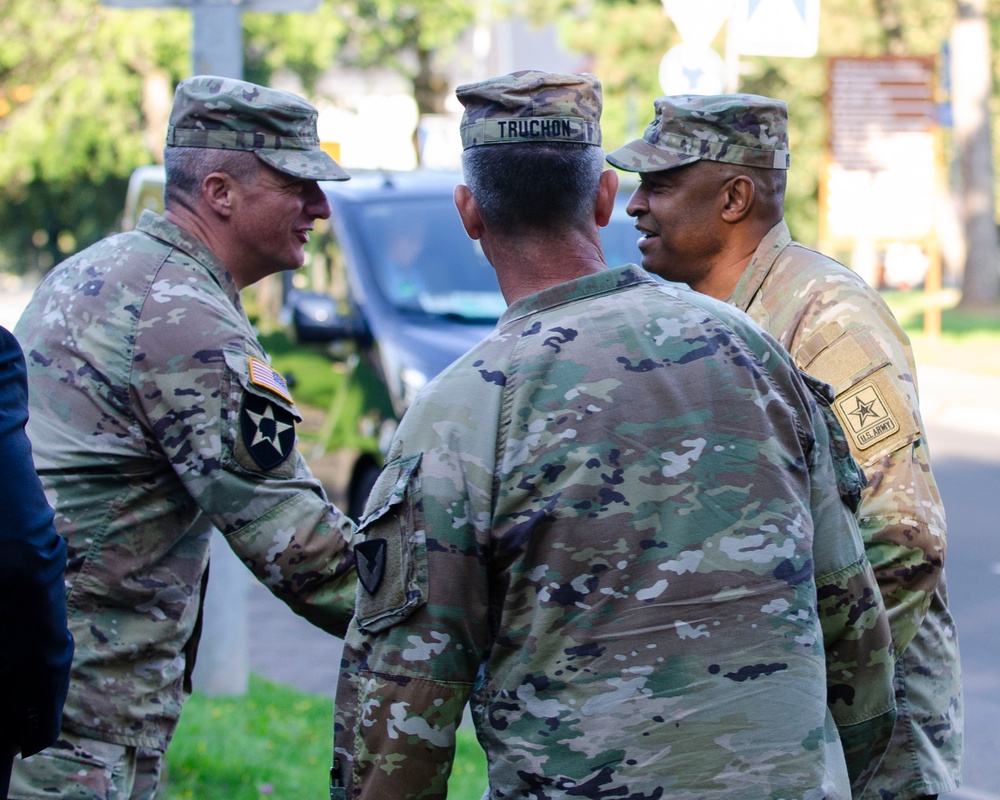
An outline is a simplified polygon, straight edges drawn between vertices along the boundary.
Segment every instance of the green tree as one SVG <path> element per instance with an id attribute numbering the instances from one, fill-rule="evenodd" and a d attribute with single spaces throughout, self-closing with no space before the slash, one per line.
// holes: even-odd
<path id="1" fill-rule="evenodd" d="M 102 6 L 98 0 L 0 0 L 0 203 L 0 269 L 44 271 L 73 251 L 92 243 L 117 227 L 127 179 L 134 167 L 160 160 L 173 86 L 191 72 L 191 15 L 187 9 L 124 9 Z M 276 74 L 290 73 L 311 96 L 332 65 L 396 69 L 410 81 L 421 113 L 440 112 L 450 87 L 443 69 L 461 34 L 473 20 L 477 7 L 469 0 L 325 0 L 314 13 L 243 14 L 246 79 L 268 84 Z"/>
<path id="2" fill-rule="evenodd" d="M 0 0 L 0 177 L 0 268 L 43 268 L 116 227 L 126 178 L 135 166 L 159 159 L 173 85 L 190 71 L 191 20 L 188 10 L 127 10 L 102 7 L 97 0 Z M 557 24 L 565 47 L 583 55 L 588 69 L 601 77 L 605 92 L 604 137 L 609 148 L 639 134 L 651 117 L 653 99 L 661 93 L 657 75 L 660 58 L 681 38 L 657 0 L 368 0 L 324 0 L 314 13 L 244 14 L 245 77 L 263 84 L 282 74 L 294 75 L 306 94 L 316 98 L 331 67 L 389 68 L 409 80 L 420 113 L 441 113 L 455 79 L 463 79 L 464 34 L 472 24 L 519 13 L 539 24 Z M 827 132 L 824 104 L 828 55 L 938 54 L 949 35 L 960 4 L 979 3 L 991 27 L 993 76 L 1000 65 L 1000 0 L 822 0 L 819 53 L 808 59 L 751 57 L 741 60 L 740 90 L 782 97 L 789 102 L 793 156 L 787 203 L 788 222 L 797 238 L 814 244 L 818 238 L 817 196 Z M 725 28 L 714 44 L 719 53 L 725 50 Z M 997 87 L 992 85 L 992 117 L 997 117 Z M 966 287 L 971 297 L 984 291 Z"/>
<path id="3" fill-rule="evenodd" d="M 449 58 L 454 55 L 461 35 L 469 29 L 476 17 L 476 4 L 468 0 L 355 0 L 349 2 L 327 1 L 348 24 L 339 55 L 341 65 L 365 68 L 379 66 L 397 71 L 410 81 L 419 114 L 442 113 L 450 88 L 447 67 Z"/>
<path id="4" fill-rule="evenodd" d="M 780 97 L 789 103 L 792 161 L 785 212 L 794 236 L 812 245 L 818 241 L 818 193 L 828 132 L 824 97 L 827 86 L 827 59 L 832 56 L 939 55 L 950 36 L 956 17 L 956 4 L 979 4 L 981 18 L 992 21 L 993 64 L 981 56 L 972 68 L 994 77 L 1000 68 L 997 44 L 1000 39 L 1000 0 L 821 0 L 819 52 L 811 58 L 742 57 L 739 91 Z M 600 76 L 606 93 L 603 121 L 606 146 L 614 147 L 637 134 L 636 118 L 640 126 L 652 118 L 652 100 L 662 92 L 657 75 L 659 62 L 665 52 L 681 40 L 658 0 L 550 0 L 531 3 L 536 19 L 557 19 L 566 47 L 589 54 L 593 72 Z M 995 294 L 989 286 L 998 264 L 988 248 L 970 243 L 969 252 L 979 254 L 966 268 L 965 303 L 996 304 Z M 995 192 L 996 180 L 991 166 L 984 161 L 982 144 L 984 133 L 980 129 L 980 148 L 970 172 L 974 180 Z M 948 135 L 949 159 L 959 150 L 967 150 L 967 144 Z M 978 229 L 984 235 L 994 228 L 992 208 Z M 712 45 L 721 53 L 725 51 L 725 27 Z M 992 86 L 992 117 L 998 117 L 997 85 Z M 967 277 L 986 274 L 986 286 L 969 284 Z M 968 196 L 968 183 L 958 187 L 960 197 Z M 994 140 L 994 155 L 1000 153 Z"/>
<path id="5" fill-rule="evenodd" d="M 0 7 L 0 177 L 0 267 L 44 270 L 76 249 L 101 237 L 115 226 L 128 174 L 134 166 L 152 161 L 151 126 L 160 121 L 165 129 L 165 112 L 157 113 L 156 98 L 166 94 L 167 109 L 172 82 L 184 74 L 190 27 L 186 13 L 143 11 L 124 13 L 97 6 L 96 0 L 3 0 Z"/>
<path id="6" fill-rule="evenodd" d="M 823 97 L 826 87 L 826 57 L 836 55 L 876 55 L 903 48 L 911 52 L 936 53 L 947 32 L 949 0 L 908 1 L 905 8 L 891 0 L 880 0 L 887 16 L 899 20 L 887 32 L 874 4 L 865 0 L 822 0 L 819 53 L 810 59 L 742 57 L 739 91 L 779 97 L 788 101 L 793 165 L 789 178 L 787 217 L 794 234 L 803 241 L 815 243 L 818 237 L 817 211 L 818 183 L 826 138 L 826 123 Z M 637 0 L 630 2 L 595 0 L 592 11 L 585 20 L 560 8 L 565 42 L 574 49 L 593 54 L 594 69 L 605 85 L 604 139 L 611 148 L 635 133 L 635 107 L 643 124 L 652 118 L 652 100 L 662 92 L 657 75 L 660 58 L 681 39 L 658 0 Z M 713 45 L 721 54 L 725 49 L 725 27 Z M 912 14 L 918 7 L 923 15 L 916 24 Z"/>
<path id="7" fill-rule="evenodd" d="M 329 0 L 324 0 L 314 13 L 244 13 L 243 18 L 244 40 L 244 78 L 263 85 L 269 83 L 274 75 L 283 72 L 293 73 L 301 83 L 305 94 L 311 96 L 317 93 L 320 81 L 331 65 L 339 63 L 341 50 L 351 21 Z"/>

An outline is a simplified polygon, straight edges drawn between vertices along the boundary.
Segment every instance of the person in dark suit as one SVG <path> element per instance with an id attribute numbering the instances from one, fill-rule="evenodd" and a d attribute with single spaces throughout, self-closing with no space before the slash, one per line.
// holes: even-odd
<path id="1" fill-rule="evenodd" d="M 45 497 L 33 463 L 30 444 L 24 429 L 28 416 L 28 393 L 24 357 L 19 343 L 11 333 L 0 326 L 0 464 L 4 473 L 0 485 L 0 797 L 6 799 L 14 755 L 30 756 L 55 742 L 60 730 L 63 706 L 67 694 L 73 650 L 73 639 L 67 627 L 64 576 L 66 561 L 66 545 L 53 526 L 54 514 Z"/>

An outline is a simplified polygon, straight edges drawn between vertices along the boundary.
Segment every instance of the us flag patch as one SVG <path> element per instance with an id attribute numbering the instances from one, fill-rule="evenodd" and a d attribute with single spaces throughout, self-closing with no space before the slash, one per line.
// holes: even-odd
<path id="1" fill-rule="evenodd" d="M 265 362 L 251 356 L 249 360 L 249 380 L 255 385 L 271 391 L 289 402 L 294 403 L 285 380 L 280 374 Z"/>

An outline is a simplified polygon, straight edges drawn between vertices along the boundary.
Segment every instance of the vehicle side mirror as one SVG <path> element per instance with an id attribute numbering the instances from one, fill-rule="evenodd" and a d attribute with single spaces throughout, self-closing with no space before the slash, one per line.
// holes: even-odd
<path id="1" fill-rule="evenodd" d="M 356 321 L 339 313 L 336 302 L 332 298 L 320 293 L 298 290 L 291 290 L 286 297 L 286 304 L 297 341 L 303 343 L 324 343 L 359 337 L 363 332 L 359 331 Z"/>

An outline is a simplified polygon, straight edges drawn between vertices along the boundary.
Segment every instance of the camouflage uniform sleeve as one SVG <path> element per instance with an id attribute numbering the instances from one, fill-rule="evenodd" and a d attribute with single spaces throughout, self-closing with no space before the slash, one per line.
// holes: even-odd
<path id="1" fill-rule="evenodd" d="M 815 435 L 812 505 L 815 533 L 814 545 L 818 602 L 827 662 L 828 702 L 843 744 L 854 796 L 858 796 L 873 774 L 888 746 L 896 714 L 893 684 L 894 659 L 889 623 L 873 570 L 865 554 L 861 534 L 854 516 L 865 477 L 850 454 L 844 433 L 830 407 L 832 392 L 827 386 L 804 376 L 816 402 L 813 424 Z M 827 488 L 835 483 L 839 489 L 836 495 Z"/>
<path id="2" fill-rule="evenodd" d="M 872 298 L 852 297 L 855 313 L 842 327 L 836 305 L 813 304 L 790 349 L 801 367 L 832 386 L 837 397 L 832 406 L 845 430 L 850 448 L 868 477 L 859 513 L 859 521 L 870 562 L 874 568 L 889 616 L 896 654 L 903 652 L 920 626 L 942 574 L 945 555 L 945 521 L 942 501 L 930 467 L 928 450 L 917 400 L 913 361 L 904 335 L 888 310 Z"/>
<path id="3" fill-rule="evenodd" d="M 278 375 L 270 369 L 242 314 L 221 297 L 187 292 L 183 283 L 162 272 L 144 305 L 136 341 L 130 386 L 137 415 L 157 442 L 149 444 L 150 453 L 162 452 L 182 485 L 257 578 L 300 615 L 329 632 L 342 637 L 351 618 L 356 584 L 350 542 L 354 526 L 328 499 L 295 447 L 294 423 L 299 416 Z"/>
<path id="4" fill-rule="evenodd" d="M 491 639 L 486 551 L 489 534 L 494 432 L 485 420 L 492 419 L 487 402 L 470 401 L 467 397 L 437 406 L 424 393 L 408 411 L 390 452 L 390 458 L 370 497 L 361 526 L 364 541 L 357 544 L 359 582 L 356 615 L 346 638 L 336 700 L 335 753 L 346 798 L 445 798 L 454 753 L 455 735 Z M 440 443 L 420 451 L 425 433 Z M 444 389 L 436 397 L 450 397 Z"/>

